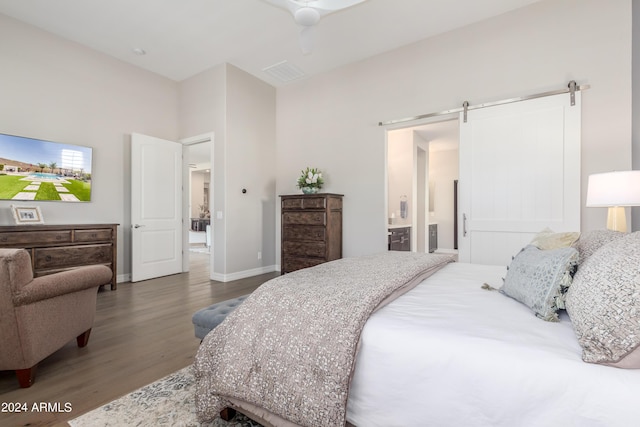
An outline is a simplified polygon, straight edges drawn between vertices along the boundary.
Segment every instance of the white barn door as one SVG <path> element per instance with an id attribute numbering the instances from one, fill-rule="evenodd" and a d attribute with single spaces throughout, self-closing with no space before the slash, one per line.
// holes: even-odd
<path id="1" fill-rule="evenodd" d="M 515 254 L 532 239 L 536 233 L 547 227 L 557 231 L 580 231 L 580 147 L 581 93 L 575 92 L 575 105 L 571 107 L 569 94 L 562 94 L 468 111 L 466 124 L 461 113 L 460 130 L 459 227 L 459 261 L 483 264 L 507 265 Z"/>

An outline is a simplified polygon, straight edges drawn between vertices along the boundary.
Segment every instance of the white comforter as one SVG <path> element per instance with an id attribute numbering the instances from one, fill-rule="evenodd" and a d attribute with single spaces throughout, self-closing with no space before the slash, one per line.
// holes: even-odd
<path id="1" fill-rule="evenodd" d="M 500 288 L 505 272 L 504 267 L 454 263 L 447 266 L 406 294 L 375 313 L 368 321 L 363 331 L 348 403 L 348 421 L 360 427 L 368 426 L 466 426 L 631 426 L 640 425 L 640 370 L 627 370 L 585 363 L 581 359 L 581 350 L 566 313 L 557 324 L 539 319 L 525 306 L 497 292 L 480 289 L 483 282 Z"/>

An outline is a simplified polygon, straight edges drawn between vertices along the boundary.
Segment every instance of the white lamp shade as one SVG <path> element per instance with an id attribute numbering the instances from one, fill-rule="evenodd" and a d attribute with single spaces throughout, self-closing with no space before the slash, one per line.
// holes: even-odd
<path id="1" fill-rule="evenodd" d="M 594 174 L 590 175 L 588 179 L 588 186 L 586 204 L 587 207 L 640 206 L 640 170 L 634 170 L 630 171 L 622 171 Z"/>

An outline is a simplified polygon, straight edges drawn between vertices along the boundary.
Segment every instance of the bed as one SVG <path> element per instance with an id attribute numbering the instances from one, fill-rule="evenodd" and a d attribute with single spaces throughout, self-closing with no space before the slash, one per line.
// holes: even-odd
<path id="1" fill-rule="evenodd" d="M 535 317 L 527 307 L 517 301 L 480 288 L 484 281 L 499 285 L 506 272 L 504 267 L 455 263 L 448 265 L 408 293 L 372 315 L 364 328 L 349 399 L 347 419 L 356 426 L 398 426 L 421 425 L 446 426 L 546 426 L 558 423 L 567 426 L 626 426 L 635 424 L 640 415 L 637 403 L 640 395 L 640 370 L 625 370 L 582 362 L 579 345 L 568 316 L 562 312 L 559 322 L 545 322 Z"/>
<path id="2" fill-rule="evenodd" d="M 558 289 L 558 295 L 549 294 L 557 316 L 551 316 L 528 301 L 520 301 L 499 291 L 506 276 L 519 274 L 515 259 L 509 272 L 504 267 L 445 262 L 425 279 L 371 314 L 362 328 L 355 356 L 355 367 L 350 378 L 345 417 L 347 423 L 357 426 L 457 425 L 474 426 L 538 426 L 559 423 L 570 426 L 634 426 L 640 418 L 640 369 L 622 369 L 608 365 L 636 368 L 640 327 L 640 236 L 637 232 L 627 236 L 596 232 L 595 238 L 583 238 L 583 246 L 564 250 L 567 268 L 557 275 L 561 282 L 574 273 L 577 264 L 584 270 L 573 299 L 581 303 L 572 308 L 577 323 L 558 305 L 568 289 Z M 617 343 L 623 350 L 607 349 L 610 360 L 596 360 L 588 364 L 582 359 L 599 357 L 590 331 L 599 329 L 584 316 L 607 316 L 621 307 L 604 306 L 599 311 L 593 299 L 579 294 L 580 287 L 588 286 L 587 295 L 600 283 L 604 293 L 620 280 L 610 278 L 618 270 L 624 271 L 623 306 L 632 307 L 630 320 L 615 314 L 621 328 L 608 334 L 603 341 Z M 261 406 L 258 398 L 249 403 L 240 396 L 228 396 L 224 397 L 227 406 L 238 409 L 266 425 L 330 425 L 320 422 L 293 422 Z M 210 365 L 201 362 L 205 355 L 199 351 L 196 361 L 196 380 Z M 209 393 L 218 386 L 201 381 L 198 393 Z M 556 248 L 539 250 L 536 256 L 548 257 Z M 305 397 L 304 388 L 292 394 Z M 237 337 L 226 336 L 223 340 L 237 341 Z M 599 264 L 608 264 L 602 273 Z M 593 263 L 583 262 L 593 255 Z M 605 297 L 609 302 L 614 298 L 608 293 Z M 586 305 L 588 309 L 582 311 L 578 305 Z"/>

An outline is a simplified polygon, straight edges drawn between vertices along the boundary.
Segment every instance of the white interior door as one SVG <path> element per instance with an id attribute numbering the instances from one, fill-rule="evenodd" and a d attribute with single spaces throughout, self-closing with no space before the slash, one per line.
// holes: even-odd
<path id="1" fill-rule="evenodd" d="M 460 116 L 459 242 L 459 261 L 484 264 L 507 265 L 518 251 L 529 242 L 536 233 L 547 227 L 555 231 L 580 231 L 580 128 L 581 114 L 580 93 L 576 92 L 575 106 L 571 106 L 568 93 L 469 111 L 466 124 Z"/>
<path id="2" fill-rule="evenodd" d="M 133 282 L 182 272 L 182 145 L 178 143 L 140 134 L 132 134 L 131 149 L 131 189 L 132 201 L 131 206 L 132 242 L 132 278 Z"/>

